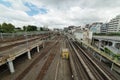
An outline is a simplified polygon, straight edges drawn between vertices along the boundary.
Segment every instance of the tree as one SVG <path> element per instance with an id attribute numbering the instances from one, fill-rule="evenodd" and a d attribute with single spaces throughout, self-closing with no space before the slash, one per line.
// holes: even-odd
<path id="1" fill-rule="evenodd" d="M 14 32 L 15 26 L 10 23 L 9 23 L 7 28 L 8 30 L 8 32 Z"/>
<path id="2" fill-rule="evenodd" d="M 16 29 L 15 27 L 15 32 L 19 32 L 23 30 L 19 27 L 17 27 Z"/>
<path id="3" fill-rule="evenodd" d="M 2 31 L 2 32 L 7 33 L 9 33 L 14 32 L 15 26 L 10 23 L 9 24 L 5 23 L 3 23 L 1 27 Z"/>
<path id="4" fill-rule="evenodd" d="M 2 32 L 6 32 L 5 28 L 7 27 L 7 23 L 3 23 L 1 26 Z"/>
<path id="5" fill-rule="evenodd" d="M 27 30 L 28 31 L 37 31 L 37 27 L 32 25 L 28 25 Z"/>
<path id="6" fill-rule="evenodd" d="M 33 25 L 29 25 L 27 26 L 23 26 L 23 30 L 26 31 L 37 31 L 37 27 Z"/>
<path id="7" fill-rule="evenodd" d="M 26 31 L 27 31 L 27 27 L 25 26 L 23 26 L 23 30 Z"/>
<path id="8" fill-rule="evenodd" d="M 41 27 L 40 26 L 40 31 L 44 31 L 45 30 Z"/>

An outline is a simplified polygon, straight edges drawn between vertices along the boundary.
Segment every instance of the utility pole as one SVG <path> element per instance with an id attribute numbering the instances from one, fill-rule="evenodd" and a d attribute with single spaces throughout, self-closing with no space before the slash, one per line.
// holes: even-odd
<path id="1" fill-rule="evenodd" d="M 1 35 L 0 33 L 1 37 L 2 41 L 3 39 L 3 33 L 2 32 L 3 30 L 1 25 Z"/>
<path id="2" fill-rule="evenodd" d="M 27 28 L 25 30 L 25 36 L 27 49 L 28 49 L 28 39 Z"/>
<path id="3" fill-rule="evenodd" d="M 1 38 L 3 41 L 3 33 L 1 31 Z"/>

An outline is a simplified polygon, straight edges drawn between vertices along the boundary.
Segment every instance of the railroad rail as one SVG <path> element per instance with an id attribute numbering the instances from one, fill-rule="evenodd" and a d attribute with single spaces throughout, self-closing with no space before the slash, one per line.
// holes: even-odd
<path id="1" fill-rule="evenodd" d="M 42 37 L 40 36 L 38 37 L 39 36 L 35 37 L 22 40 L 20 40 L 13 42 L 6 43 L 2 43 L 0 47 L 0 51 L 3 51 L 14 47 L 19 45 L 24 44 L 27 42 L 28 42 L 28 43 L 38 39 L 40 40 L 48 38 L 50 36 L 46 36 Z"/>
<path id="2" fill-rule="evenodd" d="M 106 72 L 104 74 L 106 77 L 108 74 L 108 78 L 109 76 L 112 80 L 115 79 L 113 80 L 118 80 L 118 78 L 113 75 L 116 75 L 116 73 L 114 73 L 108 69 L 107 68 L 105 65 L 106 64 L 101 63 L 100 61 L 93 57 L 93 55 L 86 50 L 86 49 L 81 46 L 79 42 L 76 42 L 77 44 L 84 53 L 87 53 L 85 54 L 87 58 L 88 57 L 91 62 L 97 67 L 100 69 L 101 67 L 102 72 Z"/>
<path id="3" fill-rule="evenodd" d="M 87 72 L 86 70 L 85 72 L 85 69 L 80 60 L 79 59 L 79 58 L 73 48 L 71 44 L 67 43 L 69 44 L 69 48 L 71 53 L 70 55 L 70 59 L 72 63 L 71 67 L 72 66 L 73 66 L 74 64 L 74 71 L 73 69 L 74 73 L 73 71 L 74 79 L 77 80 L 90 80 L 90 78 Z M 72 68 L 73 68 L 73 67 L 72 67 Z"/>
<path id="4" fill-rule="evenodd" d="M 42 67 L 42 68 L 39 73 L 35 80 L 43 80 L 44 77 L 47 73 L 47 71 L 51 64 L 56 55 L 56 54 L 58 51 L 59 47 L 59 43 L 54 46 L 55 47 L 58 49 L 54 50 L 54 47 L 52 50 L 49 55 L 47 59 Z"/>
<path id="5" fill-rule="evenodd" d="M 0 65 L 6 64 L 5 63 L 9 60 L 13 60 L 17 57 L 25 53 L 26 52 L 28 52 L 32 49 L 39 46 L 39 45 L 43 44 L 43 41 L 39 41 L 42 40 L 46 39 L 50 36 L 46 36 L 42 37 L 37 37 L 28 39 L 28 45 L 26 41 L 27 40 L 16 41 L 18 42 L 13 42 L 12 44 L 4 46 L 5 47 L 0 47 L 0 52 L 1 50 L 0 55 Z"/>
<path id="6" fill-rule="evenodd" d="M 77 75 L 81 75 L 77 77 L 79 78 L 77 79 L 80 79 L 85 80 L 83 79 L 88 80 L 118 80 L 114 75 L 109 72 L 111 71 L 107 71 L 104 67 L 99 66 L 103 63 L 99 64 L 95 62 L 97 61 L 94 61 L 93 57 L 88 55 L 88 53 L 87 53 L 79 46 L 77 42 L 72 41 L 71 43 L 70 41 L 70 44 L 74 51 L 75 52 L 71 54 L 72 58 L 73 58 L 77 73 Z M 86 78 L 87 77 L 89 78 Z"/>
<path id="7" fill-rule="evenodd" d="M 15 80 L 22 80 L 29 72 L 35 65 L 36 64 L 43 58 L 46 56 L 44 55 L 46 55 L 51 51 L 53 52 L 51 53 L 50 53 L 47 59 L 48 60 L 44 62 L 46 63 L 42 63 L 44 64 L 41 70 L 36 78 L 36 80 L 40 80 L 43 79 L 44 75 L 45 77 L 45 73 L 49 67 L 52 62 L 52 60 L 53 60 L 55 56 L 55 52 L 54 51 L 56 47 L 57 47 L 59 42 L 57 41 L 53 43 L 44 49 L 43 52 L 39 53 L 41 54 L 39 55 L 38 56 L 26 69 L 22 72 L 21 73 Z"/>

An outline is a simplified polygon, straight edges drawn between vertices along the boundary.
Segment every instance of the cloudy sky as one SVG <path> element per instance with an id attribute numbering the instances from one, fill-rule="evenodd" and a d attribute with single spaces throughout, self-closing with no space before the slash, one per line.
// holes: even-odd
<path id="1" fill-rule="evenodd" d="M 111 18 L 115 17 L 115 16 L 120 14 L 120 0 L 0 0 L 0 23 L 1 23 L 5 22 L 14 24 L 17 27 L 22 27 L 23 25 L 27 25 L 29 24 L 39 26 L 43 26 L 43 25 L 47 26 L 51 28 L 57 27 L 58 28 L 62 28 L 69 25 L 84 25 L 89 23 L 98 22 L 108 22 Z"/>

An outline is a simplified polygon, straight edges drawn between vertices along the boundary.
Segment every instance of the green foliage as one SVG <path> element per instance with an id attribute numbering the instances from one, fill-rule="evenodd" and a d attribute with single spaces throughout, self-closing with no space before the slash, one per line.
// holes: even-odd
<path id="1" fill-rule="evenodd" d="M 2 32 L 2 28 L 0 23 L 0 32 Z"/>
<path id="2" fill-rule="evenodd" d="M 5 33 L 11 33 L 16 32 L 29 31 L 37 31 L 37 26 L 32 25 L 24 26 L 23 27 L 23 31 L 20 27 L 16 28 L 15 27 L 14 25 L 10 23 L 5 23 L 5 22 L 1 24 L 0 25 L 0 32 Z M 38 30 L 43 31 L 49 31 L 49 29 L 47 28 L 40 27 L 40 29 Z"/>
<path id="3" fill-rule="evenodd" d="M 118 59 L 120 56 L 120 54 L 116 54 L 107 48 L 105 47 L 104 49 L 105 53 L 110 54 L 108 55 L 113 55 L 111 56 Z"/>
<path id="4" fill-rule="evenodd" d="M 105 46 L 104 50 L 106 53 L 110 55 L 111 51 L 107 48 Z"/>
<path id="5" fill-rule="evenodd" d="M 40 31 L 44 31 L 45 30 L 41 27 L 40 26 Z"/>
<path id="6" fill-rule="evenodd" d="M 27 25 L 29 26 L 23 26 L 23 30 L 26 31 L 37 31 L 37 26 L 31 25 Z"/>
<path id="7" fill-rule="evenodd" d="M 14 29 L 16 33 L 17 32 L 21 32 L 23 30 L 19 27 L 18 27 Z"/>
<path id="8" fill-rule="evenodd" d="M 116 32 L 118 33 L 106 33 L 108 34 L 102 33 L 95 33 L 92 35 L 104 36 L 120 36 L 120 32 Z"/>
<path id="9" fill-rule="evenodd" d="M 37 27 L 32 25 L 28 25 L 27 30 L 30 31 L 37 31 Z"/>
<path id="10" fill-rule="evenodd" d="M 27 26 L 23 26 L 23 30 L 26 31 L 27 31 Z"/>
<path id="11" fill-rule="evenodd" d="M 5 23 L 4 22 L 1 26 L 0 31 L 4 33 L 10 33 L 14 32 L 15 26 L 10 23 L 9 24 Z"/>
<path id="12" fill-rule="evenodd" d="M 107 35 L 104 33 L 93 33 L 93 35 L 99 35 L 97 36 Z"/>
<path id="13" fill-rule="evenodd" d="M 114 35 L 119 36 L 120 36 L 120 32 L 116 33 L 109 33 L 106 35 L 112 36 L 116 36 Z"/>

